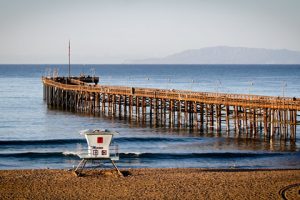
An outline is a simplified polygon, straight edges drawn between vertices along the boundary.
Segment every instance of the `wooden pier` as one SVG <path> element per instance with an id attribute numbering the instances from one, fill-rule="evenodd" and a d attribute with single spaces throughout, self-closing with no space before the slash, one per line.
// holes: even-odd
<path id="1" fill-rule="evenodd" d="M 116 116 L 130 120 L 134 120 L 140 123 L 148 123 L 157 127 L 182 128 L 188 128 L 201 131 L 208 130 L 219 132 L 226 130 L 228 134 L 233 131 L 236 134 L 251 138 L 263 137 L 269 139 L 280 138 L 278 139 L 296 141 L 297 113 L 300 109 L 300 99 L 296 98 L 252 95 L 198 92 L 179 90 L 169 90 L 161 89 L 115 86 L 98 85 L 99 78 L 95 77 L 42 77 L 44 89 L 44 99 L 49 106 L 75 112 L 100 113 L 110 116 Z"/>

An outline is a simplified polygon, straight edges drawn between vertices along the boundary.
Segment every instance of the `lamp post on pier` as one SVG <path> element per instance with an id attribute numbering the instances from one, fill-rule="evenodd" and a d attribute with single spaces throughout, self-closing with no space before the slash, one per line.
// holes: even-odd
<path id="1" fill-rule="evenodd" d="M 70 72 L 71 74 L 70 61 L 70 55 L 71 57 L 70 52 L 70 39 L 69 41 L 69 49 L 68 53 L 69 63 L 68 73 L 69 79 L 71 77 Z"/>

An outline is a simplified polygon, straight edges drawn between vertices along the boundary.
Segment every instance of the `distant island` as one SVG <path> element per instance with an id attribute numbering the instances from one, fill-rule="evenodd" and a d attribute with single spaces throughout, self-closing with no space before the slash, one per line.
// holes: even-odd
<path id="1" fill-rule="evenodd" d="M 256 48 L 236 47 L 220 46 L 215 47 L 209 47 L 198 49 L 187 50 L 185 51 L 160 58 L 151 58 L 139 60 L 126 61 L 126 63 L 139 64 L 300 64 L 300 52 L 283 49 L 277 49 L 279 50 Z"/>

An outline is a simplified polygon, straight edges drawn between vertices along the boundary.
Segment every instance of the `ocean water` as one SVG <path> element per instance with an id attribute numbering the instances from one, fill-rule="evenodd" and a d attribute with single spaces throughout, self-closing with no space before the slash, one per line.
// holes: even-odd
<path id="1" fill-rule="evenodd" d="M 139 168 L 166 167 L 176 168 L 180 167 L 191 168 L 197 167 L 206 168 L 300 168 L 300 127 L 297 127 L 297 139 L 295 143 L 280 141 L 267 142 L 262 138 L 252 139 L 236 138 L 233 133 L 228 136 L 222 133 L 192 131 L 187 129 L 179 129 L 154 128 L 147 125 L 142 125 L 117 118 L 111 118 L 103 116 L 96 117 L 47 108 L 42 96 L 43 91 L 41 77 L 47 75 L 52 75 L 55 70 L 62 76 L 67 76 L 68 65 L 0 65 L 0 169 L 47 168 L 71 168 L 79 163 L 78 151 L 87 146 L 84 138 L 78 134 L 80 130 L 87 129 L 105 128 L 117 131 L 121 134 L 115 137 L 115 142 L 119 144 L 120 159 L 116 164 L 122 168 Z M 100 84 L 173 89 L 180 89 L 198 91 L 251 94 L 281 96 L 300 97 L 300 65 L 73 65 L 71 73 L 76 76 L 82 73 L 100 76 Z M 108 163 L 103 167 L 111 167 Z"/>

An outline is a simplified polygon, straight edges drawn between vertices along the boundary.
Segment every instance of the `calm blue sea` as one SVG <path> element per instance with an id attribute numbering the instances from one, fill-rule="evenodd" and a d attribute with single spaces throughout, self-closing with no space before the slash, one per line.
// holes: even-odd
<path id="1" fill-rule="evenodd" d="M 300 125 L 297 129 L 298 134 L 296 143 L 275 141 L 271 143 L 260 139 L 247 140 L 242 138 L 237 138 L 232 134 L 228 136 L 211 132 L 204 133 L 182 129 L 178 130 L 173 130 L 143 126 L 116 118 L 86 116 L 47 108 L 42 96 L 42 87 L 41 76 L 52 75 L 56 69 L 60 76 L 67 76 L 68 65 L 0 65 L 0 169 L 41 168 L 71 168 L 80 161 L 76 153 L 87 145 L 83 137 L 79 135 L 79 131 L 85 129 L 105 128 L 117 131 L 121 134 L 114 138 L 120 149 L 120 160 L 117 164 L 122 168 L 141 168 L 166 167 L 176 168 L 180 167 L 191 168 L 195 167 L 208 168 L 300 168 Z M 71 73 L 76 76 L 82 73 L 100 76 L 100 84 L 109 85 L 123 85 L 137 87 L 144 87 L 191 90 L 198 91 L 236 93 L 282 96 L 300 97 L 300 65 L 73 65 Z"/>

